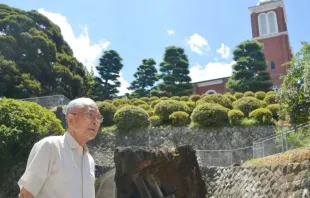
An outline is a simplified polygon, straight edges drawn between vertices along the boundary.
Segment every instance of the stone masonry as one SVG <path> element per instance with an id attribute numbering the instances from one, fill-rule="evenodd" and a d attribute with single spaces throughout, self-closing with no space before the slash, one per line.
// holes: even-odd
<path id="1" fill-rule="evenodd" d="M 284 198 L 310 198 L 310 161 L 308 160 L 301 163 L 295 163 L 284 165 L 271 166 L 253 167 L 200 167 L 207 189 L 207 198 L 213 198 L 227 197 L 234 198 L 246 198 L 250 197 L 255 198 L 271 197 Z"/>

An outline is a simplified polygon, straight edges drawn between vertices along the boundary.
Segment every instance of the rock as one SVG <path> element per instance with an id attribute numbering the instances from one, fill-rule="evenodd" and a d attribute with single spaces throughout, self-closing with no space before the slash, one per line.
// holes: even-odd
<path id="1" fill-rule="evenodd" d="M 195 153 L 191 146 L 181 146 L 174 150 L 143 147 L 124 147 L 116 149 L 114 158 L 116 170 L 115 176 L 115 180 L 117 191 L 117 198 L 128 198 L 132 197 L 147 198 L 162 198 L 166 197 L 185 198 L 203 198 L 206 194 L 205 184 L 202 178 Z"/>

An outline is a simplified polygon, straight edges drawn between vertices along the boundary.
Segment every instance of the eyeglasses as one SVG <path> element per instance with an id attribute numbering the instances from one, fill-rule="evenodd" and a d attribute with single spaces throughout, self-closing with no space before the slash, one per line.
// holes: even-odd
<path id="1" fill-rule="evenodd" d="M 94 120 L 95 119 L 101 123 L 103 122 L 103 116 L 101 114 L 95 113 L 97 112 L 93 110 L 89 110 L 86 112 L 82 112 L 70 113 L 74 115 L 81 114 L 83 114 L 87 116 L 87 118 Z"/>

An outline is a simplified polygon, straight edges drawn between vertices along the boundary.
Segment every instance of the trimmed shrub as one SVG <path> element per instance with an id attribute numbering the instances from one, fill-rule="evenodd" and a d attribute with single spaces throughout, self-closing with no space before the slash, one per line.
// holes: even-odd
<path id="1" fill-rule="evenodd" d="M 147 112 L 149 116 L 150 117 L 155 115 L 154 111 L 152 110 L 147 110 Z"/>
<path id="2" fill-rule="evenodd" d="M 213 103 L 218 104 L 222 106 L 227 108 L 231 108 L 232 107 L 232 103 L 230 99 L 227 97 L 221 94 L 217 93 L 218 94 L 207 95 L 200 100 L 199 100 L 198 104 L 209 103 Z"/>
<path id="3" fill-rule="evenodd" d="M 268 96 L 267 94 L 264 100 L 268 105 L 271 104 L 277 104 L 277 96 L 274 94 L 269 94 Z"/>
<path id="4" fill-rule="evenodd" d="M 233 102 L 237 100 L 233 95 L 229 94 L 226 94 L 228 95 L 224 95 L 229 99 L 230 99 L 231 102 Z"/>
<path id="5" fill-rule="evenodd" d="M 64 134 L 65 131 L 60 121 L 53 112 L 33 102 L 22 101 L 11 99 L 1 99 L 0 102 L 0 182 L 0 186 L 3 190 L 7 190 L 5 186 L 9 180 L 15 181 L 19 178 L 14 178 L 17 174 L 11 175 L 11 168 L 17 165 L 24 164 L 27 160 L 31 149 L 36 142 L 49 135 L 59 135 Z"/>
<path id="6" fill-rule="evenodd" d="M 156 105 L 157 104 L 161 102 L 163 100 L 158 99 L 152 102 L 151 101 L 151 106 L 153 109 Z"/>
<path id="7" fill-rule="evenodd" d="M 271 104 L 267 106 L 266 109 L 269 109 L 272 114 L 274 119 L 277 120 L 279 119 L 280 105 L 281 104 Z"/>
<path id="8" fill-rule="evenodd" d="M 174 96 L 170 98 L 170 100 L 174 100 L 179 101 L 180 99 L 180 97 L 178 96 Z"/>
<path id="9" fill-rule="evenodd" d="M 105 102 L 112 103 L 112 100 L 106 100 L 102 101 Z"/>
<path id="10" fill-rule="evenodd" d="M 198 105 L 194 110 L 191 115 L 191 118 L 192 122 L 201 126 L 222 126 L 227 124 L 228 122 L 228 118 L 227 113 L 229 109 L 226 108 L 218 104 L 204 103 L 205 104 Z"/>
<path id="11" fill-rule="evenodd" d="M 138 100 L 134 100 L 132 103 L 132 105 L 136 106 L 143 105 L 147 105 L 147 102 L 143 101 L 144 100 L 136 99 Z"/>
<path id="12" fill-rule="evenodd" d="M 144 104 L 137 106 L 145 110 L 146 111 L 152 111 L 153 110 L 152 107 L 147 104 Z"/>
<path id="13" fill-rule="evenodd" d="M 159 116 L 161 119 L 161 120 L 165 121 L 169 120 L 169 116 L 174 112 L 179 111 L 189 112 L 189 110 L 188 106 L 183 103 L 178 101 L 168 100 L 166 101 L 162 101 L 159 103 L 155 105 L 154 110 L 155 114 Z"/>
<path id="14" fill-rule="evenodd" d="M 189 100 L 189 96 L 181 96 L 180 101 L 188 101 Z"/>
<path id="15" fill-rule="evenodd" d="M 269 91 L 266 93 L 266 97 L 268 95 L 276 95 L 276 92 L 274 91 Z"/>
<path id="16" fill-rule="evenodd" d="M 154 115 L 154 116 L 149 117 L 149 119 L 150 125 L 156 127 L 156 126 L 160 126 L 161 124 L 161 120 L 159 116 Z"/>
<path id="17" fill-rule="evenodd" d="M 196 103 L 191 101 L 188 101 L 186 102 L 183 101 L 181 102 L 187 105 L 189 109 L 188 113 L 191 114 L 195 108 L 196 107 Z"/>
<path id="18" fill-rule="evenodd" d="M 271 124 L 272 122 L 272 114 L 270 110 L 265 108 L 260 108 L 258 109 L 257 109 L 251 112 L 249 116 L 250 118 L 255 120 L 256 121 L 260 124 Z"/>
<path id="19" fill-rule="evenodd" d="M 255 93 L 255 98 L 260 100 L 264 100 L 264 99 L 266 95 L 266 93 L 262 91 L 259 91 Z"/>
<path id="20" fill-rule="evenodd" d="M 112 104 L 116 107 L 118 107 L 122 105 L 129 104 L 130 103 L 129 100 L 125 99 L 116 99 L 112 101 Z"/>
<path id="21" fill-rule="evenodd" d="M 178 112 L 173 112 L 169 117 L 169 118 L 172 122 L 171 121 L 172 125 L 173 126 L 187 126 L 188 124 L 189 118 L 189 114 L 185 112 L 181 111 L 176 111 Z"/>
<path id="22" fill-rule="evenodd" d="M 240 125 L 242 120 L 244 117 L 244 115 L 242 111 L 234 109 L 235 110 L 232 110 L 228 111 L 228 116 L 230 124 L 235 125 Z"/>
<path id="23" fill-rule="evenodd" d="M 116 123 L 117 128 L 119 129 L 121 133 L 125 133 L 135 129 L 146 128 L 148 127 L 149 123 L 148 119 L 149 117 L 147 112 L 141 108 L 134 106 L 129 105 L 129 106 L 122 107 L 121 109 L 117 110 L 114 116 L 114 119 Z"/>
<path id="24" fill-rule="evenodd" d="M 169 100 L 169 97 L 168 97 L 162 96 L 164 97 L 160 97 L 161 100 Z"/>
<path id="25" fill-rule="evenodd" d="M 244 94 L 240 92 L 236 92 L 234 95 L 237 100 L 245 96 L 244 95 Z"/>
<path id="26" fill-rule="evenodd" d="M 103 123 L 102 121 L 101 126 L 110 126 L 114 124 L 114 115 L 117 110 L 117 108 L 113 105 L 111 103 L 105 102 L 97 102 L 97 105 L 99 109 L 100 113 L 103 117 Z"/>
<path id="27" fill-rule="evenodd" d="M 253 97 L 243 97 L 232 103 L 233 108 L 242 111 L 246 117 L 248 116 L 250 112 L 256 109 L 260 108 L 264 106 L 263 101 L 261 101 Z"/>
<path id="28" fill-rule="evenodd" d="M 189 98 L 190 101 L 197 102 L 200 98 L 201 100 L 201 96 L 197 94 L 193 95 L 192 94 Z"/>
<path id="29" fill-rule="evenodd" d="M 152 102 L 159 99 L 160 98 L 156 96 L 152 96 L 151 98 L 150 96 L 149 102 Z"/>
<path id="30" fill-rule="evenodd" d="M 255 97 L 255 96 L 254 92 L 250 91 L 246 91 L 244 94 L 244 97 Z"/>
<path id="31" fill-rule="evenodd" d="M 142 98 L 139 99 L 143 101 L 145 102 L 148 103 L 150 102 L 150 98 L 146 97 L 142 97 Z"/>

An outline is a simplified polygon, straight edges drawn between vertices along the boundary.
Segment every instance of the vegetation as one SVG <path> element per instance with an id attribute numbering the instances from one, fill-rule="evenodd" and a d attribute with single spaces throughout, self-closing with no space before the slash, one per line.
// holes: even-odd
<path id="1" fill-rule="evenodd" d="M 233 65 L 233 73 L 226 85 L 228 89 L 232 92 L 243 92 L 250 91 L 254 92 L 261 91 L 269 91 L 272 85 L 270 78 L 270 74 L 266 71 L 266 63 L 265 56 L 262 50 L 263 46 L 262 44 L 255 40 L 248 40 L 239 44 L 236 48 L 233 53 L 234 59 L 237 63 Z"/>
<path id="2" fill-rule="evenodd" d="M 35 11 L 25 11 L 0 4 L 0 93 L 0 97 L 17 98 L 24 98 L 38 96 L 58 94 L 63 94 L 72 99 L 78 96 L 83 96 L 87 95 L 92 83 L 92 78 L 91 73 L 87 72 L 86 67 L 75 58 L 71 49 L 68 44 L 64 41 L 59 27 L 52 23 L 49 19 Z"/>
<path id="3" fill-rule="evenodd" d="M 1 99 L 0 102 L 0 159 L 0 189 L 10 190 L 11 186 L 5 186 L 7 183 L 7 177 L 11 177 L 10 171 L 12 167 L 22 162 L 26 162 L 30 150 L 35 143 L 44 137 L 50 135 L 62 134 L 65 132 L 61 125 L 61 121 L 57 118 L 53 112 L 44 108 L 38 104 L 24 101 L 19 101 L 11 99 Z M 11 178 L 17 181 L 18 178 Z"/>

